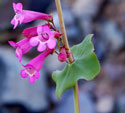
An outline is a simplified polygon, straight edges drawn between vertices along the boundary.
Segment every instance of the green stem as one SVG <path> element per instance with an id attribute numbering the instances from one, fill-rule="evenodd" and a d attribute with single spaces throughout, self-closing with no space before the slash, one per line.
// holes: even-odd
<path id="1" fill-rule="evenodd" d="M 78 85 L 77 82 L 73 88 L 74 100 L 75 113 L 80 113 L 80 108 L 79 95 L 79 90 L 78 92 L 79 88 L 78 90 Z"/>
<path id="2" fill-rule="evenodd" d="M 65 27 L 63 16 L 61 4 L 60 0 L 55 0 L 58 14 L 59 18 L 60 26 L 61 31 L 63 35 L 63 43 L 65 47 L 66 49 L 67 47 L 67 52 L 70 53 L 70 50 L 68 41 L 66 32 Z M 76 83 L 77 84 L 73 87 L 74 99 L 75 113 L 80 113 L 80 108 L 79 99 L 79 95 L 78 84 Z M 68 58 L 70 63 L 73 63 L 74 61 L 73 57 L 72 56 L 72 55 Z"/>

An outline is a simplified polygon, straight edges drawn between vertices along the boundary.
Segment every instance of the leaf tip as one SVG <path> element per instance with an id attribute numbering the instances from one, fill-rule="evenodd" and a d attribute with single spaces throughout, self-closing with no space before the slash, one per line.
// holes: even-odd
<path id="1" fill-rule="evenodd" d="M 60 99 L 61 95 L 60 93 L 56 91 L 57 100 L 58 99 Z"/>
<path id="2" fill-rule="evenodd" d="M 93 34 L 89 34 L 85 37 L 89 37 L 90 39 L 95 35 Z"/>

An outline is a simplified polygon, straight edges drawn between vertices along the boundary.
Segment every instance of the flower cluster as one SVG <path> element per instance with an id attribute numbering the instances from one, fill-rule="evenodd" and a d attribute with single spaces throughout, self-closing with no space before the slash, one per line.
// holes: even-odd
<path id="1" fill-rule="evenodd" d="M 11 46 L 15 48 L 16 48 L 16 57 L 18 57 L 20 62 L 24 68 L 25 69 L 21 70 L 20 74 L 22 78 L 26 78 L 29 77 L 29 81 L 32 85 L 35 81 L 35 79 L 39 79 L 40 75 L 39 72 L 41 69 L 43 65 L 45 58 L 49 55 L 55 52 L 56 53 L 58 54 L 58 59 L 61 63 L 62 62 L 66 61 L 68 55 L 67 55 L 65 47 L 63 47 L 59 46 L 61 41 L 63 45 L 63 42 L 61 38 L 62 34 L 58 31 L 57 31 L 53 22 L 53 18 L 52 15 L 42 13 L 33 11 L 25 10 L 23 10 L 23 7 L 21 3 L 13 3 L 13 7 L 15 14 L 14 18 L 12 19 L 11 24 L 14 25 L 14 30 L 18 25 L 19 24 L 26 23 L 40 19 L 47 21 L 47 24 L 43 25 L 38 25 L 37 27 L 33 27 L 25 29 L 24 29 L 22 33 L 25 38 L 25 39 L 22 40 L 16 43 L 12 41 L 8 41 Z M 22 59 L 23 55 L 30 51 L 30 50 L 37 45 L 37 51 L 41 53 L 27 64 L 25 65 L 22 64 Z M 55 51 L 56 44 L 58 41 L 58 47 L 60 51 L 59 53 Z"/>

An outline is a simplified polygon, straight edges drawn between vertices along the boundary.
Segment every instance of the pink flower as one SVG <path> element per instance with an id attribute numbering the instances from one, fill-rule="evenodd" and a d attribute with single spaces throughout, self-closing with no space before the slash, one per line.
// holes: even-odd
<path id="1" fill-rule="evenodd" d="M 39 72 L 41 69 L 43 65 L 44 61 L 47 56 L 53 52 L 53 50 L 51 49 L 49 49 L 45 51 L 38 56 L 31 60 L 28 64 L 24 66 L 25 70 L 24 68 L 20 73 L 22 78 L 27 78 L 29 75 L 29 81 L 32 85 L 35 81 L 35 79 L 39 79 L 40 77 L 40 73 Z"/>
<path id="2" fill-rule="evenodd" d="M 37 29 L 37 27 L 33 27 L 25 29 L 23 31 L 23 36 L 28 38 L 32 38 L 33 37 L 38 36 Z M 55 38 L 56 37 L 58 38 L 63 35 L 59 32 L 57 31 L 51 31 Z M 48 25 L 46 25 L 41 25 L 41 27 L 44 27 Z"/>
<path id="3" fill-rule="evenodd" d="M 25 54 L 30 51 L 32 47 L 29 42 L 29 39 L 24 39 L 16 43 L 12 41 L 8 41 L 11 46 L 15 48 L 16 48 L 16 55 L 19 59 L 19 62 L 21 62 L 23 54 Z"/>
<path id="4" fill-rule="evenodd" d="M 65 49 L 66 48 L 62 48 L 59 54 L 58 55 L 58 59 L 61 63 L 62 62 L 66 61 L 67 57 L 67 55 Z"/>
<path id="5" fill-rule="evenodd" d="M 37 27 L 33 27 L 25 29 L 23 31 L 23 36 L 29 38 L 31 38 L 37 36 Z"/>
<path id="6" fill-rule="evenodd" d="M 38 19 L 42 19 L 48 21 L 52 20 L 52 16 L 50 15 L 38 12 L 26 10 L 23 10 L 23 8 L 22 3 L 16 3 L 18 4 L 14 3 L 13 4 L 13 8 L 16 14 L 12 20 L 11 23 L 12 24 L 14 25 L 14 29 L 17 27 L 18 23 L 22 24 L 23 23 L 27 23 Z"/>
<path id="7" fill-rule="evenodd" d="M 47 45 L 49 49 L 54 49 L 56 45 L 56 39 L 55 41 L 53 31 L 52 33 L 50 29 L 47 25 L 43 26 L 40 26 L 40 24 L 37 28 L 37 36 L 30 38 L 30 44 L 33 46 L 37 46 L 38 44 L 37 50 L 40 52 L 44 51 L 47 47 Z"/>

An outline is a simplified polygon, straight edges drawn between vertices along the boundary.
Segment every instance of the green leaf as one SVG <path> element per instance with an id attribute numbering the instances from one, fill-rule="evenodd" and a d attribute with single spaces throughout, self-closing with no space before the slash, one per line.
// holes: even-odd
<path id="1" fill-rule="evenodd" d="M 79 79 L 92 80 L 100 71 L 100 65 L 98 60 L 94 52 L 93 53 L 94 49 L 93 44 L 92 45 L 91 39 L 93 35 L 91 34 L 89 35 L 79 44 L 72 47 L 71 50 L 74 56 L 75 60 L 76 61 L 72 64 L 67 64 L 63 70 L 61 71 L 57 71 L 53 72 L 52 77 L 53 79 L 56 83 L 56 94 L 59 99 L 61 95 L 61 94 L 68 89 L 73 87 L 75 84 Z"/>

